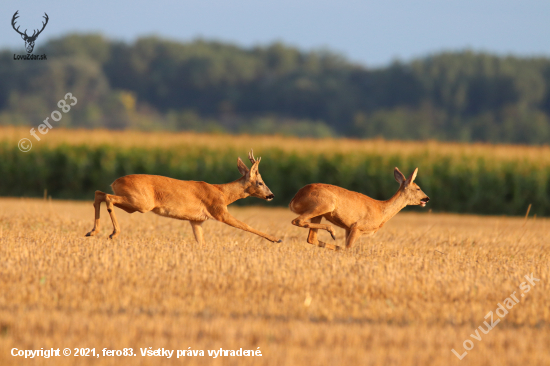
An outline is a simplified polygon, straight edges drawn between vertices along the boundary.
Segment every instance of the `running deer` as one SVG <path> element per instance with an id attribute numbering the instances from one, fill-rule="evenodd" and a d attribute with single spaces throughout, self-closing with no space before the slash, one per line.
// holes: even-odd
<path id="1" fill-rule="evenodd" d="M 414 182 L 417 175 L 418 167 L 407 180 L 397 167 L 394 170 L 394 176 L 400 186 L 396 193 L 389 200 L 381 201 L 373 199 L 365 195 L 336 186 L 327 184 L 310 184 L 300 189 L 290 203 L 290 210 L 300 215 L 292 221 L 293 225 L 310 229 L 307 242 L 314 245 L 334 250 L 341 250 L 339 246 L 322 242 L 317 239 L 318 229 L 327 230 L 335 241 L 335 232 L 331 224 L 320 224 L 323 217 L 333 224 L 346 230 L 346 248 L 350 248 L 360 235 L 365 234 L 371 235 L 375 233 L 390 219 L 407 205 L 418 205 L 425 207 L 430 198 Z"/>
<path id="2" fill-rule="evenodd" d="M 94 236 L 98 233 L 100 226 L 100 204 L 105 202 L 113 224 L 114 232 L 108 237 L 112 239 L 120 234 L 120 228 L 114 212 L 115 206 L 129 213 L 138 211 L 142 213 L 151 211 L 159 215 L 177 219 L 190 221 L 196 241 L 200 244 L 204 244 L 202 223 L 209 219 L 214 219 L 229 225 L 258 235 L 272 242 L 283 242 L 273 236 L 263 233 L 234 218 L 227 210 L 227 206 L 236 200 L 252 196 L 270 201 L 275 197 L 263 181 L 258 169 L 261 158 L 255 159 L 252 149 L 248 156 L 253 166 L 249 170 L 239 157 L 236 165 L 242 177 L 230 183 L 222 184 L 212 184 L 196 181 L 184 181 L 161 176 L 140 174 L 129 175 L 116 179 L 111 185 L 114 195 L 96 191 L 94 204 L 95 212 L 95 226 L 86 236 Z"/>

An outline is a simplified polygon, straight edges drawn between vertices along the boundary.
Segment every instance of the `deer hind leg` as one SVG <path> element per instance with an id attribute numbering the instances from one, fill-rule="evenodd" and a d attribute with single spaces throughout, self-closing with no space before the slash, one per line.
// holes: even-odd
<path id="1" fill-rule="evenodd" d="M 331 235 L 333 239 L 336 239 L 334 230 L 332 226 L 327 224 L 323 224 L 307 221 L 315 217 L 321 216 L 332 211 L 332 209 L 325 209 L 327 210 L 317 208 L 316 209 L 304 212 L 299 216 L 296 219 L 292 220 L 292 224 L 296 226 L 313 229 L 319 229 L 328 231 Z"/>
<path id="2" fill-rule="evenodd" d="M 95 197 L 93 205 L 95 210 L 95 219 L 94 226 L 92 230 L 85 235 L 87 236 L 94 236 L 99 232 L 100 224 L 100 208 L 101 202 L 105 201 L 106 194 L 105 193 L 100 191 L 96 191 L 95 193 Z"/>
<path id="3" fill-rule="evenodd" d="M 321 219 L 324 214 L 330 212 L 335 208 L 331 207 L 318 207 L 314 209 L 303 213 L 291 222 L 292 224 L 300 227 L 308 228 L 310 229 L 310 233 L 308 237 L 308 243 L 311 236 L 312 240 L 316 239 L 317 231 L 319 229 L 328 231 L 331 235 L 334 240 L 336 239 L 334 230 L 332 226 L 327 224 L 320 224 Z M 326 247 L 330 249 L 336 250 L 337 246 L 332 245 L 317 241 L 322 244 L 314 244 L 319 246 L 324 245 L 323 247 Z M 313 233 L 311 229 L 316 229 Z"/>
<path id="4" fill-rule="evenodd" d="M 203 231 L 202 227 L 203 221 L 190 221 L 190 223 L 192 227 L 195 238 L 198 244 L 202 245 L 206 244 L 205 243 L 203 235 Z"/>
<path id="5" fill-rule="evenodd" d="M 338 246 L 320 241 L 317 238 L 318 230 L 320 229 L 314 228 L 310 228 L 308 237 L 307 242 L 313 245 L 326 248 L 333 250 L 339 250 L 342 249 Z M 312 218 L 311 218 L 310 222 L 315 224 L 319 224 L 322 220 L 322 216 L 317 216 Z"/>
<path id="6" fill-rule="evenodd" d="M 143 207 L 138 207 L 129 197 L 106 194 L 105 200 L 108 211 L 112 221 L 113 227 L 113 231 L 109 238 L 112 239 L 118 236 L 120 232 L 120 227 L 117 219 L 114 212 L 114 208 L 115 206 L 122 209 L 128 213 L 132 213 L 136 211 L 145 212 L 150 210 Z"/>
<path id="7" fill-rule="evenodd" d="M 114 213 L 114 206 L 118 207 L 129 213 L 132 213 L 136 211 L 147 212 L 136 206 L 127 197 L 108 194 L 96 190 L 94 203 L 95 213 L 95 224 L 93 230 L 85 236 L 95 236 L 99 232 L 100 222 L 100 208 L 101 202 L 105 202 L 113 224 L 113 233 L 109 237 L 112 239 L 116 237 L 120 232 L 120 227 Z"/>

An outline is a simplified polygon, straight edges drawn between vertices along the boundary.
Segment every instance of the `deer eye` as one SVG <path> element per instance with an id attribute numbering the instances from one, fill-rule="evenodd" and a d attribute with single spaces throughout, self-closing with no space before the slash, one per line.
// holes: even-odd
<path id="1" fill-rule="evenodd" d="M 259 186 L 263 186 L 264 184 L 262 182 L 258 182 L 258 184 Z"/>

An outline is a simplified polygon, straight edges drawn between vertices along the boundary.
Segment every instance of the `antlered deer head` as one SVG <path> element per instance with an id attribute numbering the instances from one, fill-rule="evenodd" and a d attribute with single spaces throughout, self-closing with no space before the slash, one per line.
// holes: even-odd
<path id="1" fill-rule="evenodd" d="M 16 29 L 15 24 L 16 20 L 19 16 L 18 15 L 18 11 L 16 11 L 12 18 L 12 26 L 16 32 L 20 34 L 22 38 L 25 42 L 25 46 L 28 54 L 32 53 L 34 48 L 35 42 L 38 36 L 44 29 L 47 24 L 49 19 L 47 13 L 44 14 L 45 22 L 43 22 L 43 26 L 41 30 L 40 31 L 34 30 L 32 36 L 28 36 L 26 32 L 28 31 L 26 29 L 24 33 L 23 33 L 19 31 L 19 25 Z"/>

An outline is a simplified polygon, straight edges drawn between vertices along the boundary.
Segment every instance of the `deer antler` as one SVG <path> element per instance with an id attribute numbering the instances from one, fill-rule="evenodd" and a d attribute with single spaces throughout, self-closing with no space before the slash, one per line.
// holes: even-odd
<path id="1" fill-rule="evenodd" d="M 260 157 L 257 159 L 254 158 L 253 154 L 253 150 L 252 148 L 248 155 L 248 157 L 251 163 L 254 164 L 257 162 L 259 163 L 261 161 L 261 157 Z"/>
<path id="2" fill-rule="evenodd" d="M 47 13 L 44 14 L 46 15 L 42 17 L 46 19 L 45 23 L 43 22 L 42 21 L 43 25 L 43 26 L 41 30 L 37 32 L 35 36 L 34 32 L 33 35 L 31 38 L 34 37 L 36 37 L 43 31 L 47 24 L 49 20 L 49 18 L 47 14 Z M 36 30 L 34 31 L 36 32 Z"/>
<path id="3" fill-rule="evenodd" d="M 41 32 L 43 31 L 49 20 L 47 13 L 44 14 L 46 15 L 42 17 L 45 18 L 45 22 L 41 22 L 43 23 L 43 27 L 40 31 L 34 30 L 33 35 L 29 37 L 26 32 L 28 31 L 26 29 L 24 33 L 23 33 L 19 31 L 19 25 L 16 29 L 15 25 L 16 19 L 19 18 L 18 14 L 18 10 L 12 17 L 12 26 L 16 32 L 20 34 L 21 36 L 25 36 L 25 40 L 29 39 L 30 40 L 36 39 Z"/>
<path id="4" fill-rule="evenodd" d="M 19 30 L 19 25 L 16 29 L 15 27 L 15 23 L 17 18 L 19 18 L 18 13 L 18 11 L 16 11 L 12 18 L 12 26 L 14 30 L 18 33 L 23 36 L 24 35 L 26 36 L 26 31 L 25 29 L 25 33 L 21 33 Z"/>

